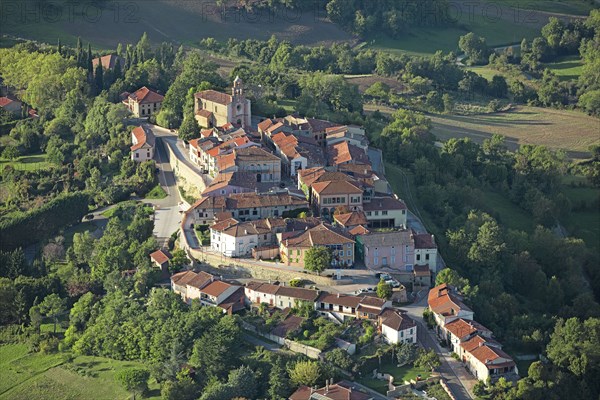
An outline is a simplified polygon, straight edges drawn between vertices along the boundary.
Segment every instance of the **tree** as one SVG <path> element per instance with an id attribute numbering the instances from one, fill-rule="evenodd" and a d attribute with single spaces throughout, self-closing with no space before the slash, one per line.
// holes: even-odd
<path id="1" fill-rule="evenodd" d="M 391 286 L 382 279 L 383 280 L 380 280 L 377 286 L 377 296 L 380 298 L 387 300 L 392 296 L 393 291 Z"/>
<path id="2" fill-rule="evenodd" d="M 415 366 L 421 368 L 430 368 L 433 370 L 439 367 L 441 364 L 439 357 L 433 349 L 428 350 L 420 349 L 419 354 L 417 358 L 414 363 Z"/>
<path id="3" fill-rule="evenodd" d="M 319 274 L 331 266 L 332 259 L 332 255 L 330 250 L 323 246 L 315 246 L 317 247 L 312 247 L 305 252 L 304 260 L 305 262 L 305 269 L 315 272 Z"/>
<path id="4" fill-rule="evenodd" d="M 579 99 L 579 107 L 583 108 L 587 112 L 592 115 L 600 116 L 600 90 L 592 90 L 581 95 Z"/>
<path id="5" fill-rule="evenodd" d="M 66 299 L 61 299 L 59 295 L 54 293 L 47 296 L 44 299 L 39 305 L 40 313 L 48 317 L 52 317 L 54 321 L 54 333 L 56 333 L 56 329 L 59 315 L 66 311 Z"/>
<path id="6" fill-rule="evenodd" d="M 136 394 L 143 394 L 148 388 L 148 384 L 147 382 L 150 376 L 149 370 L 142 368 L 128 368 L 117 372 L 115 375 L 115 380 L 127 391 L 132 393 L 134 400 L 135 400 Z"/>
<path id="7" fill-rule="evenodd" d="M 457 288 L 459 291 L 466 286 L 469 285 L 468 279 L 461 277 L 457 271 L 450 268 L 445 268 L 437 274 L 436 279 L 436 286 L 444 283 Z"/>
<path id="8" fill-rule="evenodd" d="M 352 359 L 348 353 L 345 350 L 338 348 L 330 351 L 325 354 L 325 360 L 332 365 L 340 368 L 346 371 L 351 371 L 352 367 L 353 367 L 354 363 Z"/>
<path id="9" fill-rule="evenodd" d="M 191 113 L 187 113 L 183 120 L 183 121 L 179 129 L 178 134 L 179 138 L 185 141 L 188 141 L 195 138 L 199 137 L 200 133 L 200 129 L 198 123 L 195 119 Z"/>
<path id="10" fill-rule="evenodd" d="M 321 368 L 318 362 L 314 361 L 298 361 L 289 371 L 290 379 L 296 386 L 305 385 L 311 387 L 317 384 L 321 377 Z"/>
<path id="11" fill-rule="evenodd" d="M 569 371 L 578 378 L 596 379 L 600 378 L 600 318 L 590 318 L 584 321 L 575 318 L 571 318 L 566 321 L 562 319 L 558 320 L 551 338 L 550 342 L 546 348 L 549 359 L 556 365 Z"/>
<path id="12" fill-rule="evenodd" d="M 271 400 L 279 400 L 283 398 L 287 398 L 291 391 L 291 387 L 287 373 L 280 358 L 275 363 L 271 369 L 269 376 L 269 385 L 268 394 Z"/>
<path id="13" fill-rule="evenodd" d="M 464 52 L 468 59 L 471 64 L 476 64 L 483 63 L 487 59 L 489 50 L 486 43 L 485 38 L 476 36 L 472 31 L 466 35 L 460 37 L 459 41 L 459 45 L 460 49 Z"/>
<path id="14" fill-rule="evenodd" d="M 401 366 L 413 363 L 416 359 L 418 354 L 417 348 L 414 344 L 406 343 L 400 345 L 397 351 L 396 355 L 398 363 Z"/>
<path id="15" fill-rule="evenodd" d="M 2 152 L 2 158 L 10 160 L 14 160 L 18 158 L 20 156 L 20 152 L 16 146 L 8 145 Z"/>
<path id="16" fill-rule="evenodd" d="M 184 250 L 178 249 L 173 252 L 171 260 L 169 262 L 169 269 L 171 273 L 175 273 L 180 271 L 190 265 L 191 262 Z"/>
<path id="17" fill-rule="evenodd" d="M 98 62 L 95 72 L 95 83 L 96 93 L 101 93 L 104 87 L 104 70 L 101 62 Z"/>

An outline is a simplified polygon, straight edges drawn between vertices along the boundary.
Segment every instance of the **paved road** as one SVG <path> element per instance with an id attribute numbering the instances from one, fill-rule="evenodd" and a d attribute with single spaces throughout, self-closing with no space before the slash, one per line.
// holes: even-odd
<path id="1" fill-rule="evenodd" d="M 181 199 L 174 174 L 168 161 L 168 156 L 162 136 L 156 136 L 156 154 L 155 156 L 157 165 L 160 170 L 159 175 L 159 183 L 167 193 L 167 197 L 163 199 L 151 200 L 144 200 L 156 206 L 154 225 L 154 234 L 161 245 L 164 245 L 168 239 L 180 226 L 181 220 L 180 207 Z"/>

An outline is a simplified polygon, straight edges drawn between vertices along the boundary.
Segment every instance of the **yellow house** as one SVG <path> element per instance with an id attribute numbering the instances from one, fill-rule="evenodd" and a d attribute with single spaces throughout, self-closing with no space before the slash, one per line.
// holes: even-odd
<path id="1" fill-rule="evenodd" d="M 142 88 L 133 93 L 129 94 L 127 98 L 123 102 L 136 118 L 141 118 L 148 117 L 159 112 L 163 102 L 164 96 L 146 87 L 142 87 Z"/>
<path id="2" fill-rule="evenodd" d="M 195 94 L 195 116 L 199 125 L 204 128 L 220 127 L 229 123 L 246 128 L 251 126 L 251 101 L 245 97 L 243 87 L 243 82 L 238 76 L 234 81 L 231 95 L 213 90 L 206 90 Z"/>

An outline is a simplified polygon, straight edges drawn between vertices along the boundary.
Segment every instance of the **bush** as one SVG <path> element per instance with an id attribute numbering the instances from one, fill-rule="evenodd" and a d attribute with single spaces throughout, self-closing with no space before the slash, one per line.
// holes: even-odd
<path id="1" fill-rule="evenodd" d="M 39 352 L 43 354 L 50 354 L 54 353 L 58 351 L 59 343 L 59 342 L 58 338 L 54 337 L 50 337 L 50 338 L 43 340 L 39 343 Z"/>

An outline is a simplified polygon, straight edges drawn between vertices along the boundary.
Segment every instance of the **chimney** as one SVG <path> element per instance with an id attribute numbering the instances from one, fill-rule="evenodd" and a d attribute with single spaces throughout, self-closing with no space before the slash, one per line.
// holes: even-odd
<path id="1" fill-rule="evenodd" d="M 340 296 L 340 293 L 337 293 L 337 298 L 341 297 Z"/>
<path id="2" fill-rule="evenodd" d="M 325 394 L 328 394 L 329 388 L 329 379 L 327 379 L 326 382 L 325 390 Z"/>

